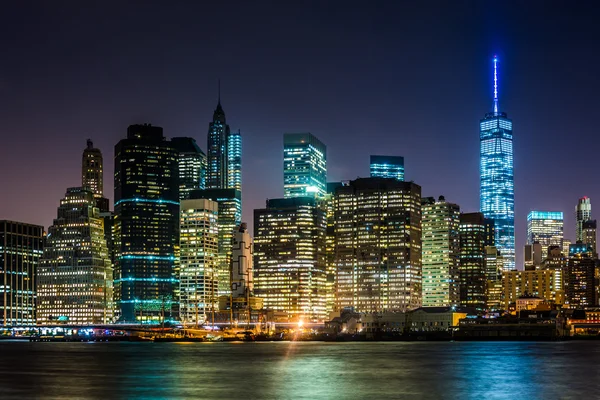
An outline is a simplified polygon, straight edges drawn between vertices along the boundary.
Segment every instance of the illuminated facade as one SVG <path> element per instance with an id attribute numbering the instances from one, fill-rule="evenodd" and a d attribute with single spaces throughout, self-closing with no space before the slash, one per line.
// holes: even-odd
<path id="1" fill-rule="evenodd" d="M 359 178 L 335 189 L 334 196 L 336 288 L 336 302 L 338 311 L 348 306 L 359 312 L 404 311 L 422 306 L 421 267 L 421 187 L 411 182 L 405 182 L 389 178 Z"/>
<path id="2" fill-rule="evenodd" d="M 113 272 L 104 235 L 103 220 L 97 207 L 93 192 L 83 188 L 69 188 L 60 203 L 57 215 L 49 229 L 44 250 L 37 273 L 37 323 L 45 325 L 59 322 L 67 322 L 71 324 L 101 324 L 112 323 L 114 314 L 113 297 Z"/>
<path id="3" fill-rule="evenodd" d="M 82 187 L 92 191 L 96 200 L 96 204 L 100 211 L 101 212 L 107 212 L 109 209 L 109 200 L 103 196 L 103 159 L 101 151 L 93 146 L 93 142 L 88 138 L 86 147 L 82 155 Z"/>
<path id="4" fill-rule="evenodd" d="M 392 156 L 370 155 L 370 177 L 393 178 L 404 181 L 404 158 L 400 156 Z"/>
<path id="5" fill-rule="evenodd" d="M 217 274 L 218 258 L 218 203 L 205 199 L 181 200 L 180 240 L 180 318 L 184 324 L 203 324 L 216 309 L 218 302 L 218 278 Z"/>
<path id="6" fill-rule="evenodd" d="M 191 199 L 208 199 L 218 203 L 219 250 L 218 263 L 218 292 L 219 296 L 229 296 L 231 292 L 231 279 L 230 274 L 231 268 L 232 246 L 234 234 L 241 223 L 242 206 L 241 199 L 241 192 L 236 189 L 207 189 L 193 191 L 189 194 Z"/>
<path id="7" fill-rule="evenodd" d="M 565 279 L 567 295 L 567 303 L 570 308 L 576 308 L 593 307 L 596 305 L 595 274 L 596 262 L 593 257 L 593 253 L 590 247 L 583 244 L 579 243 L 571 246 L 567 266 Z"/>
<path id="8" fill-rule="evenodd" d="M 317 138 L 309 133 L 286 133 L 284 136 L 284 198 L 301 197 L 310 196 L 315 197 L 322 197 L 326 195 L 327 170 L 326 165 L 326 146 Z"/>
<path id="9" fill-rule="evenodd" d="M 564 292 L 561 288 L 557 288 L 555 284 L 561 274 L 555 270 L 515 271 L 502 271 L 503 309 L 507 310 L 512 302 L 516 304 L 519 297 L 526 295 L 535 296 L 559 305 L 564 304 Z"/>
<path id="10" fill-rule="evenodd" d="M 422 294 L 424 307 L 446 307 L 459 305 L 459 260 L 460 256 L 459 225 L 460 210 L 458 205 L 446 202 L 442 195 L 437 202 L 432 198 L 423 198 L 422 203 Z"/>
<path id="11" fill-rule="evenodd" d="M 597 257 L 597 224 L 596 220 L 587 220 L 582 223 L 582 244 L 587 244 L 590 248 L 596 259 Z"/>
<path id="12" fill-rule="evenodd" d="M 0 226 L 0 325 L 6 326 L 25 325 L 34 325 L 36 321 L 36 278 L 39 262 L 43 252 L 44 234 L 44 227 L 20 222 L 1 220 Z"/>
<path id="13" fill-rule="evenodd" d="M 273 199 L 267 201 L 266 208 L 254 210 L 254 271 L 255 295 L 263 300 L 264 307 L 280 316 L 279 319 L 290 321 L 308 320 L 313 321 L 323 321 L 328 317 L 326 310 L 326 282 L 325 259 L 326 213 L 313 197 L 295 197 L 286 199 Z"/>
<path id="14" fill-rule="evenodd" d="M 494 57 L 494 108 L 493 112 L 486 114 L 485 118 L 480 121 L 480 210 L 486 218 L 494 219 L 495 225 L 495 245 L 502 255 L 504 260 L 504 270 L 511 270 L 515 268 L 514 198 L 513 147 L 513 133 L 512 122 L 504 112 L 498 112 L 497 70 L 497 58 Z"/>
<path id="15" fill-rule="evenodd" d="M 581 241 L 582 243 L 584 239 L 583 234 L 583 222 L 591 219 L 591 201 L 589 197 L 585 196 L 580 198 L 576 207 L 576 242 Z"/>
<path id="16" fill-rule="evenodd" d="M 542 255 L 542 245 L 538 242 L 533 242 L 535 243 L 524 245 L 524 264 L 525 270 L 534 270 L 540 268 L 544 259 Z"/>
<path id="17" fill-rule="evenodd" d="M 459 238 L 460 255 L 459 258 L 459 305 L 465 307 L 473 307 L 478 310 L 485 310 L 487 303 L 486 291 L 487 287 L 486 270 L 486 222 L 482 213 L 465 213 L 460 215 Z"/>
<path id="18" fill-rule="evenodd" d="M 486 260 L 485 264 L 486 268 L 486 279 L 489 281 L 495 281 L 501 279 L 501 272 L 504 267 L 504 261 L 502 256 L 498 250 L 495 246 L 485 246 Z"/>
<path id="19" fill-rule="evenodd" d="M 327 182 L 327 193 L 321 203 L 326 211 L 327 228 L 326 229 L 326 272 L 327 276 L 326 285 L 326 308 L 328 316 L 332 311 L 338 311 L 336 305 L 336 291 L 335 287 L 337 271 L 336 272 L 335 251 L 335 218 L 334 197 L 335 189 L 344 185 L 342 182 Z"/>
<path id="20" fill-rule="evenodd" d="M 227 188 L 241 191 L 242 189 L 242 138 L 240 131 L 232 133 L 228 136 L 227 147 L 227 156 L 228 168 L 227 172 L 228 176 L 227 181 Z"/>
<path id="21" fill-rule="evenodd" d="M 530 211 L 527 217 L 527 243 L 531 245 L 537 242 L 541 245 L 542 259 L 548 255 L 548 246 L 558 246 L 562 247 L 563 241 L 563 212 Z"/>
<path id="22" fill-rule="evenodd" d="M 186 137 L 173 137 L 171 142 L 178 155 L 179 196 L 181 200 L 188 198 L 190 191 L 198 189 L 204 189 L 206 184 L 206 175 L 207 163 L 206 156 L 196 143 L 195 139 Z"/>
<path id="23" fill-rule="evenodd" d="M 254 288 L 253 257 L 253 241 L 247 229 L 246 223 L 242 223 L 234 234 L 233 240 L 232 261 L 232 298 L 242 298 L 247 299 L 253 295 Z"/>
<path id="24" fill-rule="evenodd" d="M 115 287 L 120 321 L 156 324 L 166 320 L 176 320 L 178 312 L 178 294 L 179 286 L 178 275 L 180 211 L 178 173 L 178 154 L 169 141 L 165 140 L 162 128 L 146 124 L 129 126 L 126 137 L 115 146 L 115 206 L 114 229 L 115 263 Z"/>

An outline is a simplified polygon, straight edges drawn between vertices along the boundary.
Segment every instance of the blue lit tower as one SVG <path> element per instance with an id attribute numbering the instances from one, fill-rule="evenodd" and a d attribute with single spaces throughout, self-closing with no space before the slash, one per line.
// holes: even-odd
<path id="1" fill-rule="evenodd" d="M 370 177 L 394 178 L 403 181 L 404 181 L 404 158 L 400 156 L 392 156 L 370 155 Z"/>
<path id="2" fill-rule="evenodd" d="M 499 112 L 498 103 L 498 78 L 497 71 L 498 57 L 494 56 L 494 101 L 493 112 L 486 114 L 484 119 L 480 120 L 480 208 L 485 217 L 495 221 L 495 245 L 501 253 L 504 259 L 504 270 L 515 269 L 514 204 L 513 142 L 512 122 L 504 112 Z"/>

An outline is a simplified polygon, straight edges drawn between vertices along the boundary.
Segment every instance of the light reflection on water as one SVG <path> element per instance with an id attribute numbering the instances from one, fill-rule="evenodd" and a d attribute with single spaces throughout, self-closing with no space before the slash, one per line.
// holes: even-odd
<path id="1" fill-rule="evenodd" d="M 317 399 L 392 398 L 415 399 L 429 398 L 492 399 L 520 399 L 595 398 L 600 395 L 600 342 L 516 343 L 397 342 L 377 343 L 319 343 L 315 342 L 233 343 L 46 343 L 0 342 L 0 399 L 122 399 Z"/>

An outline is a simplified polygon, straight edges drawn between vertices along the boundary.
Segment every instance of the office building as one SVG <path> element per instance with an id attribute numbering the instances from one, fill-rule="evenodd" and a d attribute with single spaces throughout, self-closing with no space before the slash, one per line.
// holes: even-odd
<path id="1" fill-rule="evenodd" d="M 204 190 L 198 190 L 190 192 L 190 199 L 207 199 L 218 203 L 218 233 L 219 237 L 218 274 L 218 296 L 229 296 L 231 293 L 231 266 L 233 238 L 236 231 L 241 223 L 242 206 L 241 199 L 241 192 L 236 189 L 208 189 Z"/>
<path id="2" fill-rule="evenodd" d="M 561 288 L 557 288 L 555 284 L 561 274 L 557 271 L 548 269 L 549 270 L 519 271 L 515 270 L 511 271 L 502 271 L 503 309 L 508 310 L 510 305 L 517 302 L 517 299 L 522 296 L 535 296 L 548 301 L 554 304 L 562 305 L 564 302 L 564 292 Z"/>
<path id="3" fill-rule="evenodd" d="M 323 197 L 326 193 L 327 172 L 326 157 L 326 146 L 317 138 L 309 133 L 286 133 L 284 136 L 284 198 L 312 196 L 313 197 Z"/>
<path id="4" fill-rule="evenodd" d="M 514 198 L 513 145 L 513 135 L 512 120 L 508 119 L 507 114 L 499 111 L 498 96 L 498 81 L 497 68 L 498 58 L 494 56 L 494 97 L 493 112 L 486 114 L 484 119 L 480 120 L 480 210 L 486 218 L 493 219 L 495 224 L 495 245 L 502 255 L 504 262 L 503 270 L 511 270 L 515 268 Z"/>
<path id="5" fill-rule="evenodd" d="M 291 198 L 267 200 L 266 208 L 254 210 L 254 283 L 255 295 L 263 300 L 264 308 L 274 313 L 276 319 L 280 321 L 296 322 L 301 321 L 324 321 L 328 316 L 326 312 L 326 281 L 325 258 L 326 212 L 313 197 L 295 197 Z"/>
<path id="6" fill-rule="evenodd" d="M 83 152 L 82 157 L 82 180 L 81 187 L 89 190 L 93 193 L 96 200 L 96 206 L 99 208 L 100 212 L 109 212 L 109 200 L 103 196 L 103 157 L 101 151 L 93 146 L 93 142 L 88 138 L 86 147 Z"/>
<path id="7" fill-rule="evenodd" d="M 459 206 L 445 201 L 441 195 L 437 201 L 432 198 L 425 198 L 422 202 L 422 293 L 424 307 L 446 307 L 459 305 L 459 274 L 460 242 L 459 238 L 460 212 Z"/>
<path id="8" fill-rule="evenodd" d="M 527 244 L 533 244 L 537 242 L 541 245 L 542 256 L 546 257 L 548 253 L 548 246 L 562 246 L 563 238 L 563 212 L 530 211 L 527 217 Z"/>
<path id="9" fill-rule="evenodd" d="M 326 285 L 326 305 L 327 315 L 331 315 L 332 312 L 337 311 L 336 302 L 336 291 L 335 287 L 336 283 L 336 274 L 337 276 L 335 257 L 335 218 L 334 197 L 335 189 L 344 185 L 342 182 L 327 182 L 327 194 L 322 200 L 322 204 L 326 212 L 327 227 L 326 230 L 326 272 L 327 276 Z"/>
<path id="10" fill-rule="evenodd" d="M 585 196 L 580 198 L 576 207 L 576 242 L 583 241 L 583 222 L 591 219 L 591 201 L 589 197 Z"/>
<path id="11" fill-rule="evenodd" d="M 146 124 L 128 126 L 127 139 L 122 139 L 115 147 L 115 178 L 114 183 L 115 203 L 114 207 L 115 287 L 120 321 L 153 324 L 176 320 L 178 316 L 178 274 L 180 213 L 178 171 L 178 154 L 170 142 L 166 140 L 161 127 Z"/>
<path id="12" fill-rule="evenodd" d="M 482 213 L 464 213 L 460 215 L 459 238 L 459 246 L 460 250 L 459 261 L 459 305 L 465 307 L 472 307 L 478 310 L 485 310 L 487 303 L 486 254 L 486 229 L 484 217 Z"/>
<path id="13" fill-rule="evenodd" d="M 0 297 L 0 325 L 4 326 L 35 325 L 36 321 L 36 277 L 38 265 L 43 252 L 44 234 L 44 227 L 15 221 L 0 220 L 0 286 L 2 295 Z"/>
<path id="14" fill-rule="evenodd" d="M 183 324 L 203 324 L 212 316 L 218 305 L 218 277 L 217 273 L 218 259 L 218 203 L 205 199 L 181 200 L 180 241 L 180 317 Z"/>
<path id="15" fill-rule="evenodd" d="M 588 245 L 596 259 L 597 257 L 597 225 L 596 220 L 587 220 L 582 223 L 582 243 Z"/>
<path id="16" fill-rule="evenodd" d="M 572 243 L 571 241 L 567 239 L 563 239 L 562 253 L 567 257 L 568 257 L 570 251 L 570 247 Z"/>
<path id="17" fill-rule="evenodd" d="M 404 181 L 404 158 L 400 156 L 392 156 L 370 155 L 370 177 L 393 178 Z"/>
<path id="18" fill-rule="evenodd" d="M 359 178 L 335 189 L 334 197 L 336 286 L 336 301 L 338 311 L 348 306 L 359 312 L 404 311 L 422 306 L 422 296 L 421 275 L 422 271 L 421 200 L 421 187 L 414 183 L 388 178 Z"/>
<path id="19" fill-rule="evenodd" d="M 247 223 L 242 223 L 234 234 L 233 238 L 232 261 L 232 297 L 246 299 L 253 295 L 254 288 L 253 257 L 253 241 L 247 229 Z"/>
<path id="20" fill-rule="evenodd" d="M 535 243 L 524 245 L 524 264 L 525 270 L 532 270 L 539 269 L 543 262 L 545 258 L 542 254 L 542 245 L 538 242 L 533 242 Z"/>
<path id="21" fill-rule="evenodd" d="M 595 274 L 596 262 L 593 256 L 593 252 L 589 246 L 580 242 L 571 246 L 570 250 L 565 277 L 567 297 L 567 303 L 570 308 L 578 308 L 593 307 L 597 304 L 596 299 L 596 286 Z"/>
<path id="22" fill-rule="evenodd" d="M 228 137 L 227 157 L 228 163 L 228 184 L 227 188 L 242 191 L 242 138 L 240 130 L 236 132 L 231 133 Z"/>
<path id="23" fill-rule="evenodd" d="M 59 322 L 73 324 L 103 324 L 112 323 L 114 314 L 113 295 L 113 272 L 104 235 L 103 221 L 93 192 L 85 188 L 78 187 L 68 189 L 57 210 L 57 217 L 49 229 L 43 253 L 37 272 L 37 323 L 42 325 L 55 324 Z"/>
<path id="24" fill-rule="evenodd" d="M 188 198 L 190 191 L 200 189 L 205 189 L 206 183 L 206 177 L 207 161 L 206 156 L 196 143 L 195 139 L 187 137 L 175 137 L 171 139 L 171 144 L 178 154 L 178 168 L 179 190 L 179 196 L 181 200 Z"/>

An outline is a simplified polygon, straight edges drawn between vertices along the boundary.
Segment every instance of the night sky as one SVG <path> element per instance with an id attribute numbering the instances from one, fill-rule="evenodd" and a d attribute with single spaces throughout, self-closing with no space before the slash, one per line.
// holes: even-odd
<path id="1" fill-rule="evenodd" d="M 565 238 L 574 239 L 574 208 L 580 196 L 591 196 L 594 216 L 600 218 L 599 164 L 597 160 L 600 131 L 596 118 L 600 116 L 600 11 L 595 2 L 507 1 L 442 1 L 310 2 L 146 1 L 74 2 L 14 2 L 4 4 L 0 18 L 0 189 L 0 217 L 49 226 L 67 187 L 80 185 L 80 157 L 88 137 L 103 151 L 105 160 L 105 195 L 113 199 L 113 149 L 130 124 L 145 123 L 162 126 L 166 136 L 193 136 L 205 151 L 208 125 L 217 101 L 217 80 L 222 79 L 222 103 L 232 130 L 241 129 L 243 137 L 243 219 L 252 222 L 252 209 L 264 206 L 265 199 L 283 196 L 283 132 L 312 132 L 328 146 L 328 181 L 368 176 L 369 154 L 404 155 L 407 179 L 422 185 L 424 197 L 442 195 L 468 213 L 479 209 L 479 119 L 492 108 L 492 55 L 500 57 L 500 107 L 514 122 L 515 181 L 517 255 L 521 261 L 528 213 L 531 209 L 565 211 Z"/>

